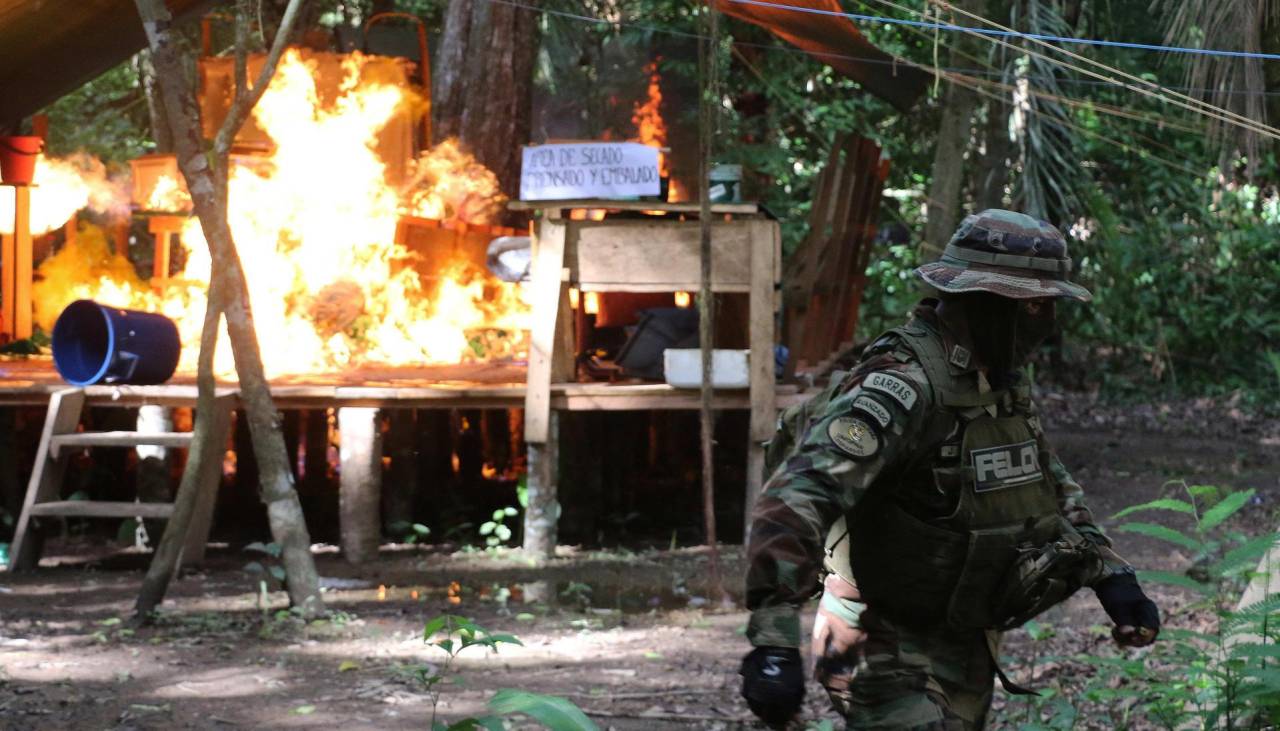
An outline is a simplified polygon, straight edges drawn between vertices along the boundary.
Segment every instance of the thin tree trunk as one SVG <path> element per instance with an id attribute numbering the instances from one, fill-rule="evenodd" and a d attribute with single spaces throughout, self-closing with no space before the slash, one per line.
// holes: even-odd
<path id="1" fill-rule="evenodd" d="M 703 83 L 700 89 L 699 112 L 700 174 L 699 178 L 700 206 L 700 287 L 698 300 L 700 353 L 701 357 L 700 426 L 702 496 L 705 538 L 709 551 L 709 581 L 711 598 L 718 601 L 725 597 L 720 567 L 714 503 L 714 440 L 715 414 L 713 410 L 714 385 L 712 381 L 714 337 L 715 299 L 712 289 L 712 223 L 709 174 L 711 169 L 718 103 L 719 17 L 713 6 L 707 9 L 708 38 L 700 44 L 702 48 L 700 69 Z"/>
<path id="2" fill-rule="evenodd" d="M 1005 102 L 992 99 L 986 103 L 987 118 L 984 127 L 984 153 L 976 165 L 973 183 L 974 209 L 1003 208 L 1005 189 L 1009 180 L 1009 162 L 1016 152 L 1013 142 L 1009 137 L 1008 122 L 1008 106 Z"/>
<path id="3" fill-rule="evenodd" d="M 297 495 L 279 421 L 264 372 L 249 302 L 247 284 L 227 219 L 228 152 L 235 134 L 267 86 L 296 16 L 299 0 L 292 0 L 261 75 L 252 89 L 248 88 L 244 58 L 248 40 L 247 22 L 237 22 L 237 93 L 226 123 L 217 135 L 212 156 L 205 153 L 195 96 L 182 71 L 182 53 L 173 36 L 172 18 L 162 0 L 135 0 L 148 38 L 155 69 L 169 117 L 177 157 L 214 262 L 210 285 L 211 301 L 216 291 L 225 317 L 240 386 L 242 409 L 250 427 L 260 476 L 261 498 L 266 505 L 273 539 L 282 549 L 281 560 L 287 575 L 287 587 L 292 604 L 306 615 L 321 611 L 322 603 L 309 537 Z M 242 20 L 250 10 L 250 1 L 239 0 L 236 13 Z"/>
<path id="4" fill-rule="evenodd" d="M 927 220 L 920 253 L 922 261 L 935 259 L 942 251 L 957 225 L 961 204 L 960 198 L 964 176 L 965 154 L 969 146 L 971 134 L 971 121 L 978 97 L 975 92 L 959 84 L 951 84 L 946 90 L 942 103 L 943 108 L 937 136 L 931 183 L 927 205 Z M 959 51 L 972 53 L 975 43 L 968 34 L 956 34 L 955 42 L 958 51 L 950 54 L 952 66 L 962 57 Z M 973 12 L 982 12 L 984 0 L 961 0 L 955 5 Z M 963 16 L 953 21 L 965 25 L 973 24 Z"/>

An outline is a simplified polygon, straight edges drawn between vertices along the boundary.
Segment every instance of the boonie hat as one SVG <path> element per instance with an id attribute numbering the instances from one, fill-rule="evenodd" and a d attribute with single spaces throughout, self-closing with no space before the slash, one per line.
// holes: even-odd
<path id="1" fill-rule="evenodd" d="M 982 291 L 1016 299 L 1047 297 L 1066 297 L 1087 302 L 1093 297 L 1088 290 L 1067 280 L 1072 268 L 1065 238 L 1054 226 L 1025 214 L 999 209 L 989 209 L 966 217 L 953 235 L 939 260 L 921 266 L 914 271 L 924 281 L 942 292 L 959 293 Z"/>

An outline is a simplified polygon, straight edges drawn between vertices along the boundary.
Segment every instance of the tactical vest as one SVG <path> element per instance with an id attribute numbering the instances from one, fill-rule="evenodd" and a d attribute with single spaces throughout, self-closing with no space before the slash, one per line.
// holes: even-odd
<path id="1" fill-rule="evenodd" d="M 1029 392 L 993 391 L 985 394 L 952 373 L 939 335 L 915 320 L 894 331 L 922 364 L 936 398 L 915 457 L 893 474 L 883 475 L 845 519 L 847 532 L 837 525 L 828 539 L 828 566 L 854 580 L 865 600 L 899 621 L 969 628 L 1007 628 L 1017 626 L 1071 594 L 1100 568 L 1095 550 L 1060 516 L 1055 488 L 1049 476 L 1049 451 L 1037 424 L 1011 404 L 1029 401 Z"/>

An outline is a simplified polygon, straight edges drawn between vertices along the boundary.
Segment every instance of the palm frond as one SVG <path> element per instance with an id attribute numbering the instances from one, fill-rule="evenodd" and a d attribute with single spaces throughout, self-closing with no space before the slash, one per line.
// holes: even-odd
<path id="1" fill-rule="evenodd" d="M 1065 97 L 1060 83 L 1067 75 L 1060 66 L 1036 55 L 1014 58 L 1006 68 L 1006 82 L 1020 91 L 1015 94 L 1012 126 L 1017 137 L 1021 155 L 1021 171 L 1014 194 L 1022 210 L 1041 219 L 1057 223 L 1073 221 L 1082 209 L 1082 189 L 1089 181 L 1089 175 L 1076 159 L 1077 141 L 1069 111 L 1055 99 Z M 1033 34 L 1071 36 L 1074 32 L 1051 0 L 1023 0 L 1014 4 L 1011 19 L 1015 28 Z M 1030 93 L 1033 88 L 1043 94 Z"/>
<path id="2" fill-rule="evenodd" d="M 1263 51 L 1263 29 L 1274 31 L 1280 19 L 1280 0 L 1153 0 L 1152 11 L 1167 19 L 1166 42 L 1177 45 L 1259 53 Z M 1186 73 L 1188 84 L 1195 90 L 1190 93 L 1201 100 L 1265 124 L 1267 118 L 1265 101 L 1266 81 L 1262 59 L 1198 55 L 1188 61 Z M 1246 155 L 1249 176 L 1254 174 L 1263 140 L 1256 132 L 1214 119 L 1209 122 L 1209 132 L 1220 144 L 1224 166 L 1236 152 Z"/>

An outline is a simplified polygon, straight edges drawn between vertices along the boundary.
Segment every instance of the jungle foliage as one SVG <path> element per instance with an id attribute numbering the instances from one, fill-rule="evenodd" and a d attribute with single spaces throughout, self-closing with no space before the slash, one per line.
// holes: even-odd
<path id="1" fill-rule="evenodd" d="M 1261 123 L 1280 106 L 1280 64 L 1073 44 L 1074 59 L 1028 40 L 984 38 L 959 46 L 956 33 L 861 21 L 856 26 L 877 46 L 919 64 L 962 73 L 980 98 L 964 154 L 967 172 L 960 205 L 965 212 L 994 203 L 1039 214 L 1073 235 L 1078 276 L 1097 295 L 1093 305 L 1065 308 L 1063 351 L 1047 375 L 1102 388 L 1106 394 L 1215 395 L 1242 389 L 1256 404 L 1276 403 L 1280 390 L 1271 359 L 1280 349 L 1280 174 L 1268 132 L 1248 131 L 1187 107 L 1174 93 L 1213 102 Z M 754 26 L 729 19 L 719 51 L 726 70 L 720 96 L 716 159 L 741 163 L 750 171 L 746 191 L 781 218 L 788 252 L 804 238 L 812 188 L 837 134 L 853 131 L 876 141 L 893 161 L 880 223 L 906 227 L 909 242 L 883 243 L 873 256 L 860 334 L 867 337 L 903 318 L 919 294 L 909 270 L 915 265 L 946 83 L 940 79 L 910 113 L 901 114 L 827 66 Z M 700 5 L 680 0 L 472 0 L 515 5 L 539 14 L 540 49 L 535 69 L 533 140 L 635 136 L 634 113 L 657 71 L 674 177 L 695 183 Z M 1277 0 L 1157 0 L 1158 13 L 1145 2 L 1079 0 L 977 0 L 988 20 L 1020 31 L 1158 44 L 1271 51 L 1280 48 Z M 130 61 L 51 107 L 59 148 L 87 147 L 109 158 L 125 159 L 147 148 L 150 136 L 137 63 Z M 438 0 L 327 0 L 316 4 L 316 23 L 357 27 L 374 10 L 400 10 L 422 15 L 437 40 L 445 4 Z M 848 11 L 913 20 L 979 23 L 944 10 L 933 0 L 843 0 Z M 1144 81 L 1164 87 L 1153 95 L 1135 91 Z"/>

